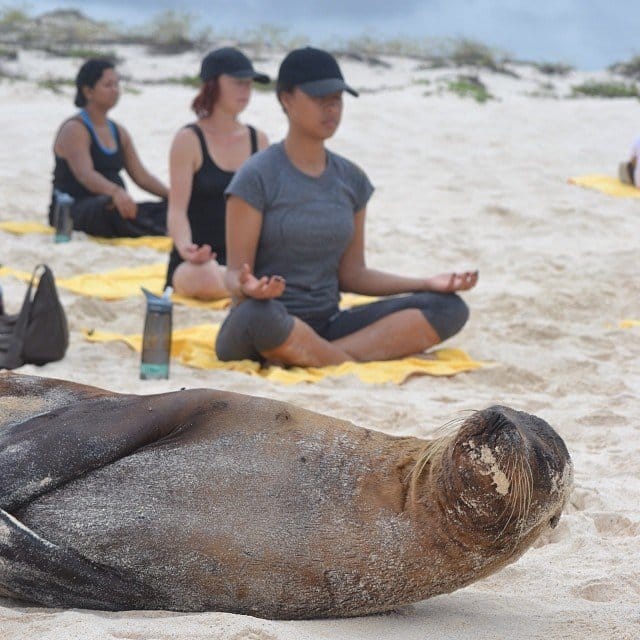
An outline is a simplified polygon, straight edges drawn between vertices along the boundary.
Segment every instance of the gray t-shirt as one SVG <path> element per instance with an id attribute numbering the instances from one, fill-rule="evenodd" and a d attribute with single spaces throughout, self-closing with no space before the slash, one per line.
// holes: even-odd
<path id="1" fill-rule="evenodd" d="M 338 269 L 341 258 L 354 233 L 354 214 L 365 206 L 373 191 L 373 187 L 364 172 L 352 162 L 327 150 L 327 165 L 323 174 L 317 178 L 308 176 L 296 168 L 288 158 L 282 142 L 273 145 L 249 158 L 237 172 L 224 194 L 237 196 L 262 213 L 263 221 L 256 255 L 254 272 L 257 277 L 268 275 L 282 275 L 286 280 L 286 289 L 279 299 L 290 313 L 314 324 L 327 319 L 337 311 L 339 302 Z"/>

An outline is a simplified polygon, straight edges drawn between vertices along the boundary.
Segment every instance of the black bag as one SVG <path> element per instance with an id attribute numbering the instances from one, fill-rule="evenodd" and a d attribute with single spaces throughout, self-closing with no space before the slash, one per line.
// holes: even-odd
<path id="1" fill-rule="evenodd" d="M 35 267 L 20 313 L 13 315 L 0 315 L 0 368 L 14 369 L 24 364 L 33 364 L 40 365 L 62 359 L 67 350 L 69 337 L 67 318 L 58 296 L 52 271 L 47 265 L 40 264 Z M 32 293 L 39 268 L 43 270 L 32 299 Z"/>

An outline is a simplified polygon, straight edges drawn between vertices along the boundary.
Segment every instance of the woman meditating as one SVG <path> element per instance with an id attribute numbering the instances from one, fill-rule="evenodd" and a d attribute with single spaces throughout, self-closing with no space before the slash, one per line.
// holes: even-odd
<path id="1" fill-rule="evenodd" d="M 250 359 L 291 365 L 320 366 L 352 361 L 386 360 L 417 354 L 457 333 L 467 321 L 468 308 L 455 292 L 472 288 L 478 280 L 477 272 L 445 273 L 430 277 L 396 275 L 368 268 L 364 257 L 366 205 L 374 189 L 363 171 L 350 161 L 328 150 L 324 142 L 334 134 L 341 120 L 343 91 L 358 95 L 344 80 L 336 60 L 328 52 L 308 47 L 289 52 L 280 66 L 276 93 L 290 124 L 285 139 L 247 160 L 227 187 L 227 268 L 225 280 L 235 303 L 219 332 L 215 349 L 220 360 Z M 380 301 L 341 311 L 339 307 L 340 291 L 383 297 Z"/>
<path id="2" fill-rule="evenodd" d="M 108 119 L 107 114 L 117 103 L 120 95 L 119 78 L 112 61 L 104 59 L 90 59 L 82 65 L 77 75 L 75 105 L 81 108 L 80 112 L 64 122 L 56 134 L 54 145 L 55 162 L 52 199 L 49 210 L 49 223 L 55 225 L 55 191 L 67 193 L 74 198 L 71 214 L 74 229 L 96 236 L 111 237 L 136 237 L 144 235 L 166 235 L 166 200 L 169 190 L 160 180 L 147 171 L 139 159 L 130 135 L 122 125 Z M 165 200 L 161 201 L 137 203 L 127 191 L 120 174 L 123 168 L 139 187 Z"/>
<path id="3" fill-rule="evenodd" d="M 225 190 L 239 166 L 255 152 L 268 146 L 268 140 L 264 133 L 239 121 L 238 116 L 249 103 L 253 81 L 264 83 L 269 81 L 268 76 L 255 71 L 249 59 L 239 49 L 225 47 L 211 52 L 202 60 L 200 76 L 203 84 L 191 107 L 198 117 L 197 122 L 186 126 L 176 134 L 170 152 L 170 182 L 168 226 L 174 245 L 169 261 L 166 284 L 182 295 L 203 299 L 217 299 L 229 295 L 224 283 L 224 266 L 226 262 L 225 231 Z"/>

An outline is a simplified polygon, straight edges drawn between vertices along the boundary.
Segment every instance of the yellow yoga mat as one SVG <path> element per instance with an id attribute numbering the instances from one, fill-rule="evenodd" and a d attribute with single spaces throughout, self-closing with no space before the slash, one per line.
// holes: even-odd
<path id="1" fill-rule="evenodd" d="M 632 319 L 624 319 L 619 322 L 619 327 L 625 329 L 640 327 L 640 320 Z"/>
<path id="2" fill-rule="evenodd" d="M 144 236 L 136 238 L 105 238 L 87 235 L 87 237 L 92 240 L 101 244 L 120 246 L 138 247 L 145 246 L 163 252 L 169 252 L 172 247 L 172 242 L 171 238 L 163 236 Z M 0 223 L 0 229 L 17 235 L 21 235 L 34 233 L 49 234 L 53 234 L 53 230 L 50 226 L 37 222 L 31 222 L 5 221 Z"/>
<path id="3" fill-rule="evenodd" d="M 611 196 L 620 197 L 640 198 L 640 189 L 636 187 L 622 183 L 617 178 L 607 175 L 595 174 L 569 178 L 568 182 L 575 185 L 596 190 Z"/>
<path id="4" fill-rule="evenodd" d="M 94 274 L 86 273 L 63 279 L 57 277 L 56 282 L 59 287 L 81 295 L 100 298 L 106 300 L 116 300 L 141 295 L 141 286 L 154 293 L 161 294 L 165 283 L 167 265 L 163 263 L 149 265 L 144 265 L 137 267 L 117 269 L 113 271 Z M 222 310 L 230 306 L 231 300 L 227 298 L 211 301 L 204 301 L 173 294 L 172 299 L 174 303 L 199 308 Z M 345 308 L 368 303 L 377 300 L 373 297 L 347 293 L 342 295 L 341 307 Z M 27 282 L 31 278 L 31 273 L 12 269 L 8 267 L 0 267 L 0 274 L 12 275 Z"/>
<path id="5" fill-rule="evenodd" d="M 163 263 L 150 265 L 143 265 L 138 267 L 117 269 L 113 271 L 95 274 L 81 274 L 68 278 L 56 278 L 56 283 L 60 288 L 71 291 L 77 294 L 109 300 L 116 300 L 141 295 L 141 286 L 157 294 L 161 294 L 164 286 L 167 266 Z M 194 307 L 218 310 L 226 309 L 230 304 L 230 299 L 226 298 L 212 301 L 202 301 L 173 294 L 172 299 L 175 303 Z M 13 269 L 9 267 L 0 267 L 0 275 L 12 275 L 27 282 L 31 277 L 31 273 Z"/>
<path id="6" fill-rule="evenodd" d="M 458 349 L 439 349 L 431 353 L 432 359 L 413 357 L 397 360 L 360 363 L 349 362 L 339 365 L 316 368 L 291 367 L 287 369 L 275 366 L 263 368 L 256 362 L 247 360 L 228 362 L 218 361 L 213 348 L 220 324 L 203 324 L 187 328 L 175 330 L 172 335 L 171 356 L 185 365 L 200 369 L 227 369 L 260 376 L 272 381 L 284 384 L 295 384 L 303 382 L 316 382 L 326 377 L 337 377 L 352 374 L 367 383 L 383 383 L 390 382 L 400 384 L 413 375 L 451 376 L 461 372 L 473 370 L 489 364 L 472 360 L 466 353 Z M 141 353 L 142 343 L 142 335 L 126 335 L 95 330 L 84 332 L 85 338 L 92 342 L 122 341 L 136 351 Z"/>

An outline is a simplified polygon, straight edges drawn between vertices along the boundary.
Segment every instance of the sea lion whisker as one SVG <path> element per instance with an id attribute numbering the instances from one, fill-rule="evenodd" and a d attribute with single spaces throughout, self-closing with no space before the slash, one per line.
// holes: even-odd
<path id="1" fill-rule="evenodd" d="M 519 535 L 523 534 L 526 524 L 525 514 L 528 513 L 531 503 L 533 488 L 530 464 L 526 456 L 518 451 L 516 458 L 515 464 L 519 467 L 514 479 L 513 511 L 512 515 L 515 515 L 515 528 Z M 514 538 L 514 549 L 517 544 L 518 538 Z"/>
<path id="2" fill-rule="evenodd" d="M 452 439 L 452 435 L 447 435 L 430 441 L 421 451 L 413 467 L 408 473 L 406 477 L 406 481 L 413 480 L 418 481 L 422 475 L 429 463 L 448 447 Z"/>
<path id="3" fill-rule="evenodd" d="M 454 427 L 464 423 L 468 419 L 463 416 L 455 416 L 435 429 L 433 438 L 427 442 L 425 446 L 420 452 L 413 467 L 409 470 L 404 480 L 408 483 L 412 478 L 418 480 L 431 460 L 441 453 L 449 445 L 454 434 Z M 466 413 L 478 413 L 474 411 L 465 410 Z"/>
<path id="4" fill-rule="evenodd" d="M 509 509 L 509 514 L 505 521 L 504 525 L 496 537 L 496 541 L 500 540 L 506 532 L 513 519 L 518 507 L 518 503 L 520 492 L 520 480 L 518 476 L 512 474 L 510 481 L 510 491 L 508 499 L 505 501 L 505 505 L 500 517 L 502 517 Z"/>
<path id="5" fill-rule="evenodd" d="M 529 512 L 533 498 L 534 489 L 533 472 L 530 465 L 529 461 L 525 456 L 524 461 L 526 473 L 525 476 L 527 482 L 526 487 L 527 491 L 526 496 L 526 503 L 524 506 L 523 515 Z M 525 523 L 523 518 L 523 528 Z"/>
<path id="6" fill-rule="evenodd" d="M 527 470 L 530 468 L 526 459 L 520 451 L 516 451 L 513 456 L 508 462 L 507 473 L 510 483 L 510 493 L 503 515 L 509 507 L 510 512 L 505 524 L 496 539 L 498 540 L 505 535 L 510 524 L 515 521 L 517 530 L 521 530 L 522 526 L 522 517 L 527 511 L 530 502 L 527 498 L 531 493 L 531 489 L 528 482 L 528 475 Z"/>

